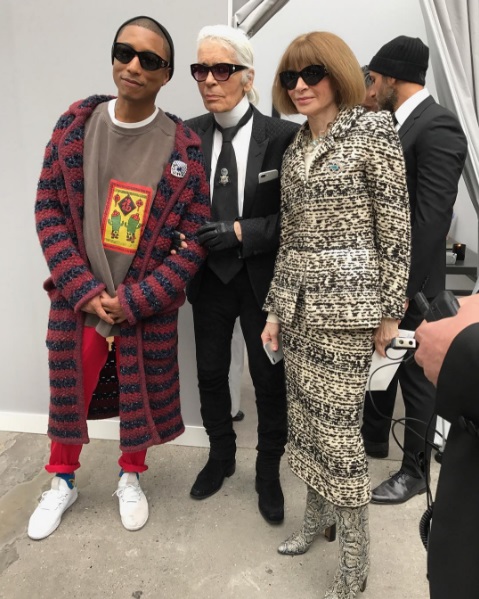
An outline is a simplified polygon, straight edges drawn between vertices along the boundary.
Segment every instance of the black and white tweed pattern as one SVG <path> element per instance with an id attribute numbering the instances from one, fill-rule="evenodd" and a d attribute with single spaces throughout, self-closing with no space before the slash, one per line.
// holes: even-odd
<path id="1" fill-rule="evenodd" d="M 293 472 L 336 506 L 355 508 L 367 504 L 370 497 L 370 486 L 364 449 L 360 433 L 359 420 L 372 354 L 372 333 L 383 318 L 402 319 L 410 264 L 410 215 L 402 148 L 388 113 L 367 113 L 360 107 L 342 110 L 313 157 L 307 177 L 303 143 L 309 139 L 309 124 L 304 124 L 284 156 L 281 179 L 281 235 L 274 276 L 263 308 L 279 316 L 284 336 L 285 364 L 287 382 L 290 461 Z"/>
<path id="2" fill-rule="evenodd" d="M 402 319 L 410 261 L 410 216 L 403 153 L 389 113 L 365 113 L 362 107 L 341 111 L 330 132 L 316 151 L 307 178 L 304 157 L 304 140 L 310 139 L 308 126 L 304 125 L 284 156 L 281 178 L 281 234 L 274 275 L 264 308 L 278 315 L 282 323 L 291 323 L 300 289 L 304 290 L 306 306 L 305 318 L 312 325 L 330 329 L 349 329 L 377 327 L 382 317 Z"/>
<path id="3" fill-rule="evenodd" d="M 334 505 L 346 507 L 357 507 L 367 504 L 370 498 L 370 483 L 363 443 L 360 432 L 360 415 L 372 354 L 372 329 L 346 330 L 328 330 L 309 326 L 304 319 L 305 305 L 300 295 L 296 316 L 291 326 L 283 326 L 283 338 L 288 405 L 289 462 L 293 472 Z"/>

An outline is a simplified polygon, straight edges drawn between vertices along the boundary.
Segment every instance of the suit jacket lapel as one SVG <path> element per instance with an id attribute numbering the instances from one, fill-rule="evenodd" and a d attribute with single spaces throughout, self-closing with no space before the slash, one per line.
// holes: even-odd
<path id="1" fill-rule="evenodd" d="M 258 176 L 261 171 L 264 157 L 269 141 L 266 137 L 265 128 L 265 119 L 260 112 L 253 108 L 253 120 L 252 133 L 248 153 L 246 174 L 243 209 L 243 216 L 247 216 L 251 213 L 251 209 L 253 204 L 258 184 Z"/>
<path id="2" fill-rule="evenodd" d="M 201 147 L 202 151 L 205 161 L 206 172 L 208 180 L 210 179 L 211 171 L 211 165 L 213 142 L 213 138 L 215 129 L 214 124 L 214 119 L 213 115 L 208 115 L 208 118 L 204 125 L 204 129 L 198 130 L 198 134 L 201 139 Z"/>
<path id="3" fill-rule="evenodd" d="M 405 137 L 408 132 L 413 126 L 415 121 L 422 113 L 425 109 L 435 102 L 432 96 L 429 96 L 418 105 L 408 117 L 401 127 L 399 129 L 398 134 L 401 140 Z"/>

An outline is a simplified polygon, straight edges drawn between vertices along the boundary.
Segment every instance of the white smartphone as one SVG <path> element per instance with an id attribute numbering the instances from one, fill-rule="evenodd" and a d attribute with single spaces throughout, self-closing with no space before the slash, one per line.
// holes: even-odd
<path id="1" fill-rule="evenodd" d="M 281 361 L 283 357 L 282 338 L 280 333 L 278 340 L 279 342 L 277 351 L 273 351 L 271 348 L 271 342 L 267 342 L 267 343 L 263 345 L 264 350 L 270 361 L 274 365 Z"/>
<path id="2" fill-rule="evenodd" d="M 279 177 L 279 173 L 277 169 L 273 169 L 268 171 L 260 172 L 258 176 L 258 182 L 261 184 L 275 179 Z"/>

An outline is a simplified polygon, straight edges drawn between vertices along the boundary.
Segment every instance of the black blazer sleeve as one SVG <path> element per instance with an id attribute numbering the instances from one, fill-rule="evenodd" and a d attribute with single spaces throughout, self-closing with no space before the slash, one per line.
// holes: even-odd
<path id="1" fill-rule="evenodd" d="M 479 322 L 469 326 L 457 335 L 450 347 L 440 372 L 437 389 L 439 413 L 451 421 L 452 425 L 448 435 L 438 482 L 428 549 L 428 573 L 431 599 L 474 599 L 478 598 L 479 572 L 477 566 L 479 559 L 479 518 L 476 511 L 479 501 L 479 480 L 477 476 L 479 458 Z"/>
<path id="2" fill-rule="evenodd" d="M 415 123 L 415 143 L 409 148 L 405 146 L 406 169 L 412 212 L 412 260 L 407 295 L 411 298 L 419 291 L 423 291 L 429 296 L 435 295 L 445 285 L 445 240 L 450 227 L 453 209 L 457 194 L 458 184 L 464 164 L 467 150 L 467 142 L 459 123 L 454 115 L 433 101 Z M 427 284 L 429 279 L 436 274 L 438 280 L 428 291 Z"/>
<path id="3" fill-rule="evenodd" d="M 455 337 L 447 353 L 438 377 L 437 394 L 437 413 L 450 422 L 455 424 L 460 417 L 473 421 L 479 427 L 479 322 L 468 326 Z"/>

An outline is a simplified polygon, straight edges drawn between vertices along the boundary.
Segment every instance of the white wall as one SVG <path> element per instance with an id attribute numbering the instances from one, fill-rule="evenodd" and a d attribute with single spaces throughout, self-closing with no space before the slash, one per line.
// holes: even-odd
<path id="1" fill-rule="evenodd" d="M 0 99 L 1 128 L 0 147 L 0 174 L 4 223 L 0 237 L 0 250 L 3 260 L 1 307 L 3 318 L 2 342 L 0 346 L 0 429 L 44 431 L 49 395 L 46 351 L 44 341 L 47 323 L 48 301 L 40 286 L 48 274 L 34 229 L 33 207 L 37 180 L 41 167 L 44 147 L 58 117 L 71 102 L 93 93 L 114 93 L 109 56 L 112 39 L 119 24 L 136 14 L 147 14 L 161 21 L 171 32 L 176 48 L 176 66 L 174 78 L 159 95 L 159 106 L 184 118 L 203 112 L 203 106 L 187 66 L 195 60 L 196 33 L 204 25 L 227 21 L 227 0 L 121 0 L 85 0 L 80 4 L 64 0 L 0 0 L 0 51 L 4 58 Z M 298 34 L 314 29 L 329 30 L 343 37 L 356 53 L 361 63 L 367 63 L 381 45 L 401 33 L 426 39 L 419 0 L 341 0 L 334 2 L 319 0 L 292 0 L 252 40 L 256 50 L 256 82 L 261 95 L 260 108 L 269 115 L 271 108 L 270 89 L 277 62 L 286 45 Z M 183 411 L 187 425 L 200 425 L 190 307 L 184 307 L 180 319 L 180 362 Z M 457 223 L 461 226 L 460 240 L 477 249 L 477 228 L 475 215 L 463 218 L 462 211 L 470 213 L 467 197 L 461 204 Z M 428 85 L 434 93 L 433 80 L 429 75 Z"/>

